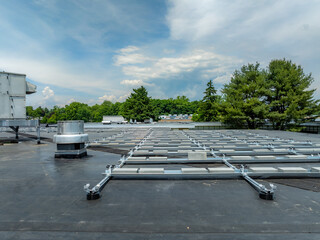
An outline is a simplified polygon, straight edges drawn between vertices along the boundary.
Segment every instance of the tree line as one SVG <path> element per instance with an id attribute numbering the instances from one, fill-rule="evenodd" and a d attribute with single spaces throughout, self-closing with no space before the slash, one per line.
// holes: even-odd
<path id="1" fill-rule="evenodd" d="M 160 115 L 175 114 L 193 114 L 192 120 L 208 122 L 213 121 L 220 121 L 236 128 L 248 128 L 253 129 L 259 127 L 261 124 L 270 123 L 274 129 L 279 129 L 283 130 L 289 126 L 295 127 L 306 120 L 307 116 L 318 114 L 320 109 L 319 100 L 315 100 L 313 96 L 315 89 L 309 89 L 311 84 L 314 80 L 311 74 L 305 74 L 301 66 L 293 63 L 289 60 L 283 59 L 271 61 L 266 69 L 262 69 L 259 63 L 243 65 L 240 70 L 235 70 L 229 83 L 225 84 L 219 96 L 211 80 L 207 83 L 207 87 L 204 93 L 204 97 L 198 101 L 191 101 L 185 96 L 179 96 L 174 99 L 153 99 L 149 97 L 146 89 L 142 86 L 134 90 L 124 103 L 117 102 L 115 103 L 108 101 L 92 106 L 78 102 L 74 102 L 64 107 L 53 107 L 53 109 L 41 108 L 34 109 L 28 105 L 27 110 L 27 116 L 34 118 L 42 117 L 42 123 L 55 123 L 60 120 L 83 120 L 86 122 L 101 122 L 104 115 L 121 115 L 128 120 L 130 119 L 140 121 L 150 118 L 157 120 Z"/>
<path id="2" fill-rule="evenodd" d="M 40 107 L 33 109 L 32 105 L 26 107 L 26 113 L 29 118 L 37 119 L 40 118 L 42 123 L 54 124 L 58 121 L 67 120 L 83 120 L 86 122 L 101 122 L 104 115 L 110 115 L 112 116 L 121 115 L 129 120 L 133 120 L 142 121 L 148 118 L 152 118 L 157 121 L 160 115 L 179 114 L 192 114 L 198 109 L 200 101 L 191 101 L 185 96 L 179 96 L 175 99 L 171 98 L 167 99 L 152 99 L 147 96 L 147 90 L 143 87 L 138 89 L 133 89 L 134 92 L 137 91 L 133 98 L 130 98 L 126 101 L 121 103 L 119 102 L 113 103 L 109 101 L 104 101 L 103 103 L 90 106 L 86 104 L 78 102 L 74 102 L 64 107 L 55 106 L 51 109 Z M 141 97 L 140 91 L 144 93 L 146 97 Z"/>

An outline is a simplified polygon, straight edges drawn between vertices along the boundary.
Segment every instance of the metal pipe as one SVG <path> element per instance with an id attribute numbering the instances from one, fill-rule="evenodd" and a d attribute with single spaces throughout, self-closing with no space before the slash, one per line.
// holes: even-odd
<path id="1" fill-rule="evenodd" d="M 272 184 L 270 184 L 271 189 L 266 188 L 264 185 L 257 182 L 253 179 L 246 174 L 248 173 L 246 173 L 243 165 L 242 164 L 240 171 L 241 169 L 241 174 L 244 179 L 255 189 L 258 191 L 260 199 L 261 198 L 267 200 L 273 200 L 274 198 L 274 193 L 276 189 L 276 186 Z"/>

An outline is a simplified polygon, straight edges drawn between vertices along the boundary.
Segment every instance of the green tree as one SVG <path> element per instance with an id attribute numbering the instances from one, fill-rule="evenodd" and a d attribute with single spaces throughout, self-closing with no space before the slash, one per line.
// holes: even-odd
<path id="1" fill-rule="evenodd" d="M 34 118 L 35 116 L 35 111 L 34 111 L 32 106 L 26 106 L 26 116 L 29 118 Z"/>
<path id="2" fill-rule="evenodd" d="M 66 105 L 65 108 L 65 116 L 67 120 L 83 120 L 86 122 L 88 122 L 91 118 L 91 112 L 89 106 L 86 104 L 81 103 L 77 102 L 73 102 L 69 105 Z"/>
<path id="3" fill-rule="evenodd" d="M 127 98 L 125 102 L 122 104 L 121 115 L 128 120 L 132 119 L 135 120 L 139 121 L 143 121 L 146 119 L 152 118 L 154 119 L 158 117 L 154 115 L 150 99 L 150 97 L 148 97 L 148 93 L 144 86 L 139 87 L 141 88 L 134 89 L 129 98 Z"/>
<path id="4" fill-rule="evenodd" d="M 298 124 L 303 121 L 305 117 L 314 113 L 319 109 L 317 105 L 319 101 L 314 101 L 313 96 L 316 89 L 308 90 L 314 79 L 310 74 L 305 74 L 301 66 L 295 64 L 290 61 L 284 59 L 282 60 L 272 60 L 268 67 L 267 86 L 268 90 L 266 103 L 269 105 L 270 112 L 268 114 L 268 119 L 273 123 L 273 128 L 283 130 L 290 122 Z"/>
<path id="5" fill-rule="evenodd" d="M 254 64 L 243 65 L 240 70 L 236 70 L 233 75 L 229 84 L 225 85 L 222 91 L 225 99 L 221 107 L 222 115 L 222 121 L 226 123 L 230 124 L 234 127 L 242 127 L 246 125 L 248 128 L 252 129 L 256 128 L 258 123 L 264 122 L 268 109 L 268 107 L 265 103 L 266 87 L 266 83 L 265 81 L 266 75 L 265 71 L 260 69 L 259 63 Z"/>
<path id="6" fill-rule="evenodd" d="M 217 101 L 219 98 L 215 89 L 213 85 L 212 79 L 207 83 L 207 87 L 204 93 L 204 96 L 201 103 L 200 102 L 199 107 L 196 112 L 193 116 L 192 120 L 195 121 L 203 121 L 207 122 L 212 121 L 217 121 L 218 119 L 218 103 Z"/>
<path id="7" fill-rule="evenodd" d="M 54 124 L 57 123 L 57 118 L 55 113 L 53 113 L 49 119 L 48 119 L 46 123 L 50 124 Z"/>

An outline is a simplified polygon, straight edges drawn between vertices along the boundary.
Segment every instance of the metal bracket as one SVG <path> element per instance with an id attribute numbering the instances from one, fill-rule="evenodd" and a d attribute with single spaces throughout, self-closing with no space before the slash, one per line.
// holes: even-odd
<path id="1" fill-rule="evenodd" d="M 120 161 L 119 159 L 118 165 L 107 165 L 106 168 L 107 168 L 103 174 L 106 175 L 100 182 L 91 189 L 90 190 L 90 185 L 89 183 L 85 185 L 84 186 L 84 190 L 87 194 L 87 200 L 95 200 L 100 198 L 101 196 L 101 192 L 105 186 L 112 177 L 112 172 L 114 169 L 123 167 L 128 158 L 132 156 L 135 151 L 139 149 L 152 134 L 153 131 L 150 127 L 149 131 L 145 137 L 132 149 L 128 152 L 128 156 L 126 158 L 125 155 L 121 156 Z"/>

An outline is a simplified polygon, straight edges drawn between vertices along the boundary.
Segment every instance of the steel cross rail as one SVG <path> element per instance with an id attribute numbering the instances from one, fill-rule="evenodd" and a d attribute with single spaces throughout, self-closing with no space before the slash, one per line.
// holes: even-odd
<path id="1" fill-rule="evenodd" d="M 101 196 L 101 192 L 105 186 L 111 178 L 112 174 L 112 170 L 118 168 L 122 168 L 127 160 L 132 156 L 134 152 L 141 148 L 141 147 L 150 136 L 152 135 L 153 131 L 150 127 L 148 131 L 148 132 L 144 138 L 132 149 L 128 152 L 128 156 L 123 155 L 120 159 L 118 163 L 118 165 L 107 165 L 106 168 L 105 172 L 101 174 L 107 175 L 99 182 L 99 183 L 92 188 L 90 190 L 90 185 L 89 183 L 85 185 L 84 186 L 84 190 L 87 194 L 87 200 L 92 200 L 99 199 Z"/>
<path id="2" fill-rule="evenodd" d="M 225 159 L 225 155 L 223 155 L 222 161 L 223 161 L 225 165 L 233 169 L 237 172 L 241 173 L 241 176 L 259 193 L 259 197 L 266 200 L 273 200 L 274 198 L 274 191 L 276 190 L 276 186 L 272 184 L 270 184 L 271 189 L 266 188 L 264 185 L 259 183 L 253 179 L 249 176 L 247 174 L 243 165 L 242 164 L 241 169 L 239 169 L 234 166 Z M 191 138 L 188 134 L 183 131 L 182 133 L 192 141 L 192 142 L 205 150 L 208 148 L 203 144 L 195 139 Z M 214 150 L 210 149 L 210 153 L 211 153 L 213 157 L 217 157 L 213 151 Z"/>

